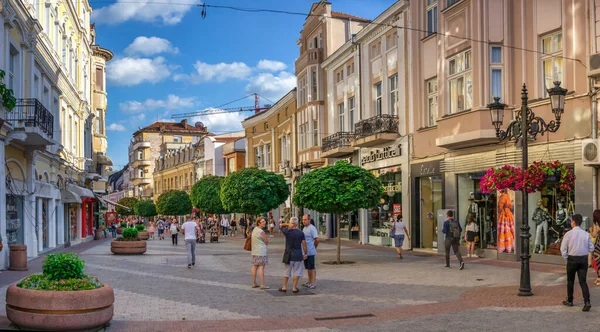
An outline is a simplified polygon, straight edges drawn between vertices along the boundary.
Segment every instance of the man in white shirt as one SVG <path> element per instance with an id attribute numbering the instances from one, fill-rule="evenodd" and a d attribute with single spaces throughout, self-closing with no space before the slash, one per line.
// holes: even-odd
<path id="1" fill-rule="evenodd" d="M 228 231 L 230 224 L 228 218 L 225 216 L 224 216 L 221 221 L 222 230 L 222 234 L 224 237 L 228 237 Z"/>
<path id="2" fill-rule="evenodd" d="M 197 235 L 199 228 L 197 224 L 191 219 L 191 215 L 186 215 L 186 219 L 187 221 L 183 224 L 181 228 L 181 232 L 185 235 L 185 241 L 187 250 L 188 264 L 188 268 L 191 268 L 191 266 L 195 265 L 195 247 Z"/>
<path id="3" fill-rule="evenodd" d="M 573 306 L 573 298 L 575 275 L 577 274 L 584 299 L 584 306 L 582 311 L 587 312 L 591 309 L 590 294 L 586 279 L 588 266 L 588 254 L 594 251 L 594 245 L 591 240 L 590 234 L 580 228 L 582 221 L 582 215 L 576 214 L 572 217 L 571 224 L 572 230 L 566 233 L 561 244 L 561 251 L 562 255 L 567 261 L 567 300 L 563 301 L 563 305 L 568 306 Z"/>
<path id="4" fill-rule="evenodd" d="M 307 249 L 307 257 L 304 261 L 304 266 L 308 273 L 308 282 L 302 286 L 312 289 L 316 288 L 316 270 L 315 259 L 317 252 L 317 248 L 319 244 L 318 231 L 316 227 L 310 223 L 310 215 L 304 215 L 302 221 L 304 227 L 303 232 L 304 232 Z"/>

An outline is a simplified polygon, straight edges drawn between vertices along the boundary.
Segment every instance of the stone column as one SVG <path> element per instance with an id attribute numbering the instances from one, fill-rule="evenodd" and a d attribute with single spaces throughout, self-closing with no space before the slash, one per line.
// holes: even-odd
<path id="1" fill-rule="evenodd" d="M 57 233 L 56 231 L 57 237 L 57 246 L 60 246 L 64 244 L 65 232 L 64 224 L 65 216 L 64 205 L 61 200 L 56 200 L 57 212 L 57 226 L 56 224 Z"/>
<path id="2" fill-rule="evenodd" d="M 35 200 L 36 206 L 36 217 L 37 239 L 37 243 L 38 253 L 42 251 L 43 251 L 43 217 L 43 201 L 40 197 Z M 46 221 L 48 218 L 48 212 L 47 210 L 46 217 Z"/>
<path id="3" fill-rule="evenodd" d="M 36 154 L 35 150 L 29 150 L 25 152 L 26 162 L 26 182 L 25 184 L 27 192 L 26 196 L 24 198 L 23 214 L 24 234 L 24 242 L 27 246 L 27 257 L 37 257 L 37 248 L 38 238 L 36 235 L 38 213 L 36 207 L 35 184 Z"/>
<path id="4" fill-rule="evenodd" d="M 9 251 L 8 244 L 8 240 L 6 230 L 6 187 L 6 182 L 3 180 L 0 183 L 0 235 L 2 239 L 3 249 L 0 253 L 0 270 L 8 269 L 9 262 L 8 257 Z M 0 161 L 5 162 L 5 142 L 4 137 L 0 136 Z M 0 179 L 4 179 L 6 175 L 6 169 L 3 165 L 0 169 Z M 2 26 L 0 24 L 0 29 Z"/>
<path id="5" fill-rule="evenodd" d="M 57 239 L 57 215 L 56 202 L 54 198 L 49 200 L 48 207 L 48 211 L 47 215 L 51 217 L 48 220 L 48 248 L 52 248 L 56 247 Z"/>
<path id="6" fill-rule="evenodd" d="M 370 232 L 368 220 L 368 210 L 366 209 L 360 209 L 358 213 L 359 217 L 360 229 L 360 240 L 362 244 L 368 244 L 369 242 L 369 236 Z"/>

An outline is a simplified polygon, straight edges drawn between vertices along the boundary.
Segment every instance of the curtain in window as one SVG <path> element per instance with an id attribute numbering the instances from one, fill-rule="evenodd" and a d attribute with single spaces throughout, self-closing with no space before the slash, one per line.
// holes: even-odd
<path id="1" fill-rule="evenodd" d="M 491 62 L 494 63 L 502 63 L 502 49 L 499 47 L 492 47 L 491 50 Z"/>
<path id="2" fill-rule="evenodd" d="M 502 71 L 499 69 L 492 69 L 491 74 L 491 97 L 502 97 Z"/>

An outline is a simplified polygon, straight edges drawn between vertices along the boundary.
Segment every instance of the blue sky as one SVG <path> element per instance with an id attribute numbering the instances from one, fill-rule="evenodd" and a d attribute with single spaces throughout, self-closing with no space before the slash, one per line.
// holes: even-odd
<path id="1" fill-rule="evenodd" d="M 294 63 L 299 53 L 296 43 L 305 17 L 268 13 L 247 13 L 207 7 L 206 18 L 201 17 L 201 8 L 194 6 L 201 0 L 120 0 L 113 3 L 89 0 L 94 9 L 92 22 L 96 24 L 97 35 L 96 42 L 114 53 L 115 57 L 109 62 L 107 70 L 108 108 L 106 121 L 109 148 L 108 152 L 117 170 L 127 164 L 127 145 L 134 131 L 158 120 L 167 121 L 173 114 L 203 110 L 223 104 L 255 92 L 274 102 L 295 86 Z M 308 13 L 313 1 L 297 0 L 212 0 L 206 4 L 251 8 L 264 8 Z M 396 1 L 390 0 L 332 0 L 332 10 L 373 19 Z M 193 119 L 203 121 L 211 132 L 222 133 L 241 129 L 241 120 L 250 114 L 228 113 Z M 245 99 L 226 107 L 254 105 L 253 99 Z M 260 104 L 269 102 L 263 99 Z"/>

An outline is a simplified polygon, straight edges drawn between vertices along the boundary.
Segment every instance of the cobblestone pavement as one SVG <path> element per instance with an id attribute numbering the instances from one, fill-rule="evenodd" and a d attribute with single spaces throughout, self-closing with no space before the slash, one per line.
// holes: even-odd
<path id="1" fill-rule="evenodd" d="M 266 269 L 266 280 L 271 289 L 267 291 L 250 288 L 250 254 L 242 249 L 243 239 L 224 238 L 218 243 L 197 245 L 196 266 L 188 270 L 184 244 L 173 246 L 169 240 L 148 240 L 148 251 L 142 256 L 117 256 L 110 254 L 110 240 L 95 241 L 64 250 L 77 252 L 86 262 L 86 273 L 97 276 L 115 289 L 115 315 L 107 331 L 195 331 L 199 330 L 230 331 L 270 330 L 275 331 L 407 331 L 411 330 L 430 331 L 524 331 L 532 329 L 546 331 L 596 331 L 600 325 L 600 288 L 592 288 L 592 313 L 581 313 L 580 292 L 576 286 L 576 307 L 567 308 L 560 305 L 565 293 L 564 267 L 532 263 L 532 280 L 535 296 L 526 298 L 516 296 L 520 263 L 480 259 L 467 259 L 465 270 L 459 271 L 455 260 L 451 269 L 444 268 L 442 257 L 413 252 L 405 253 L 405 260 L 397 260 L 392 249 L 343 243 L 342 258 L 356 264 L 338 266 L 322 264 L 335 259 L 335 243 L 327 241 L 319 246 L 317 288 L 309 291 L 304 289 L 298 294 L 287 293 L 283 296 L 276 290 L 281 286 L 283 238 L 275 237 L 269 246 L 270 263 Z M 4 302 L 6 287 L 26 275 L 4 270 L 0 275 L 0 302 Z M 30 273 L 41 271 L 41 258 L 30 262 Z M 0 330 L 8 325 L 3 304 L 0 308 Z"/>

